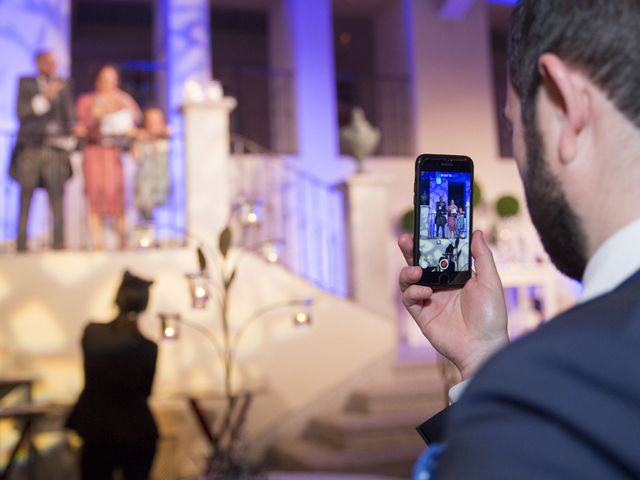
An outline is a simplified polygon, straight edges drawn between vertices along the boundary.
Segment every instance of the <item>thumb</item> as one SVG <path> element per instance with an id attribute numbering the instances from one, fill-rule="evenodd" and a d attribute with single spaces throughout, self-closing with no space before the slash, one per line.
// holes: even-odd
<path id="1" fill-rule="evenodd" d="M 501 286 L 501 281 L 497 271 L 497 268 L 491 251 L 485 240 L 482 232 L 478 230 L 473 233 L 471 248 L 472 255 L 475 261 L 475 268 L 477 277 L 482 283 Z"/>

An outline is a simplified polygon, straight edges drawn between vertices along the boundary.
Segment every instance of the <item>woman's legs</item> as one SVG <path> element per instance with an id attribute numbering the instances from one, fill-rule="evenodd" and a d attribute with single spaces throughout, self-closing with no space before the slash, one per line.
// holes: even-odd
<path id="1" fill-rule="evenodd" d="M 118 214 L 115 218 L 115 224 L 116 232 L 118 237 L 119 245 L 119 249 L 124 250 L 127 245 L 126 241 L 125 222 L 123 214 Z"/>
<path id="2" fill-rule="evenodd" d="M 95 250 L 103 250 L 103 236 L 102 219 L 100 215 L 95 213 L 89 213 L 89 225 L 90 235 L 92 247 Z"/>

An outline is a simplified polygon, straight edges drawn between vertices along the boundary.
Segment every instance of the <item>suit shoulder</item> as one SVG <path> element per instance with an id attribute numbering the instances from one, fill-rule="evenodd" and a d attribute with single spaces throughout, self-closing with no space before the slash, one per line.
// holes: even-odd
<path id="1" fill-rule="evenodd" d="M 20 77 L 18 81 L 18 85 L 19 89 L 35 88 L 37 85 L 37 81 L 36 77 L 32 77 L 25 76 L 21 77 Z"/>
<path id="2" fill-rule="evenodd" d="M 639 303 L 627 292 L 617 292 L 574 308 L 498 353 L 479 370 L 453 411 L 447 432 L 452 456 L 458 455 L 474 459 L 474 468 L 484 468 L 491 475 L 446 477 L 451 478 L 548 478 L 539 474 L 526 476 L 522 473 L 533 467 L 531 462 L 522 463 L 522 441 L 536 447 L 525 452 L 538 465 L 547 467 L 557 461 L 572 472 L 552 478 L 616 478 L 620 475 L 579 476 L 575 473 L 587 462 L 596 462 L 588 468 L 600 465 L 605 470 L 625 465 L 640 473 L 635 439 L 640 428 L 640 386 L 636 367 L 640 358 L 640 341 L 636 334 L 640 319 Z M 510 459 L 511 467 L 492 460 L 499 456 Z M 581 462 L 567 463 L 565 458 L 577 458 L 583 454 Z M 503 470 L 495 472 L 492 465 L 499 463 Z M 606 452 L 596 457 L 593 452 Z M 515 473 L 503 476 L 507 470 Z"/>
<path id="3" fill-rule="evenodd" d="M 537 330 L 513 343 L 494 356 L 481 368 L 465 393 L 472 395 L 498 394 L 506 398 L 526 398 L 534 402 L 540 401 L 547 402 L 548 392 L 553 390 L 555 398 L 562 397 L 569 384 L 573 389 L 592 393 L 596 390 L 607 390 L 628 391 L 629 379 L 637 377 L 634 371 L 640 357 L 640 313 L 637 300 L 625 301 L 618 295 L 610 294 L 599 299 L 573 308 L 542 326 Z"/>

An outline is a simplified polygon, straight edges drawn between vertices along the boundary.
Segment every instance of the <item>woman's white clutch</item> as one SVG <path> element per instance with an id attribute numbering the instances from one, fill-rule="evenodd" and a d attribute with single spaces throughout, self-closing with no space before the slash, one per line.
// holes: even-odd
<path id="1" fill-rule="evenodd" d="M 126 135 L 134 129 L 135 125 L 133 114 L 129 109 L 122 109 L 106 115 L 102 119 L 100 125 L 100 132 L 102 136 L 119 136 Z"/>

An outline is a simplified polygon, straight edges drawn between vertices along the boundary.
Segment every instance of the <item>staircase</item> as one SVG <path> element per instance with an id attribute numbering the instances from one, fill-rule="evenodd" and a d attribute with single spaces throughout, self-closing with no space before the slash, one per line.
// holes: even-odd
<path id="1" fill-rule="evenodd" d="M 425 446 L 415 430 L 416 426 L 444 407 L 444 386 L 437 367 L 432 364 L 394 365 L 388 377 L 354 389 L 342 409 L 336 412 L 328 412 L 311 419 L 299 438 L 284 439 L 273 446 L 268 453 L 267 460 L 270 469 L 374 474 L 402 478 L 410 478 L 414 462 Z"/>
<path id="2" fill-rule="evenodd" d="M 240 246 L 253 251 L 256 245 L 273 244 L 277 251 L 279 263 L 293 273 L 329 293 L 344 297 L 348 291 L 347 260 L 343 252 L 347 250 L 344 212 L 346 207 L 343 190 L 301 169 L 288 159 L 240 135 L 232 134 L 231 139 L 231 196 L 235 203 L 233 207 L 238 213 L 235 228 L 241 229 Z M 253 222 L 248 223 L 245 216 L 249 212 L 255 213 Z"/>

